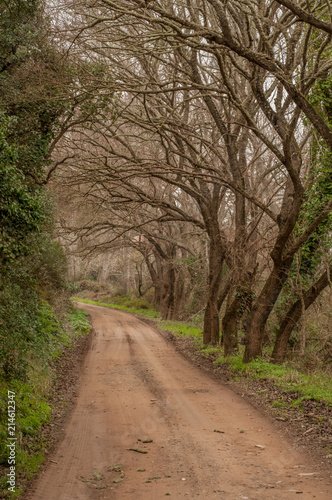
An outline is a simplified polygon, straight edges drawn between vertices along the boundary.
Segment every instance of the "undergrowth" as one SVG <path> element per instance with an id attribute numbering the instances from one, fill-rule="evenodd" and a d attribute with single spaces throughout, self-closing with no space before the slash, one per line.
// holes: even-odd
<path id="1" fill-rule="evenodd" d="M 177 335 L 186 337 L 190 337 L 194 338 L 197 343 L 201 344 L 202 334 L 202 330 L 189 324 L 166 320 L 160 320 L 158 323 L 158 328 L 169 331 Z"/>
<path id="2" fill-rule="evenodd" d="M 49 421 L 52 409 L 49 403 L 49 394 L 54 376 L 54 362 L 66 348 L 72 346 L 77 338 L 88 333 L 91 327 L 88 321 L 88 316 L 86 312 L 72 307 L 66 318 L 63 322 L 59 322 L 45 303 L 39 319 L 41 328 L 44 333 L 44 344 L 33 350 L 30 345 L 31 352 L 27 356 L 27 364 L 25 373 L 23 378 L 0 379 L 0 469 L 1 473 L 0 484 L 0 498 L 19 498 L 26 482 L 37 472 L 45 456 L 46 447 L 41 430 L 42 426 Z M 8 443 L 8 390 L 15 394 L 15 444 L 15 462 L 16 485 L 15 492 L 9 492 L 7 482 L 9 450 Z M 45 337 L 48 339 L 47 349 L 45 343 Z M 38 349 L 43 351 L 38 353 Z"/>
<path id="3" fill-rule="evenodd" d="M 302 398 L 326 402 L 332 406 L 332 381 L 330 377 L 322 373 L 306 374 L 302 373 L 290 366 L 286 363 L 282 365 L 276 365 L 266 361 L 258 359 L 246 364 L 242 362 L 242 353 L 235 356 L 226 357 L 220 357 L 214 362 L 217 364 L 227 364 L 231 373 L 255 379 L 268 381 L 279 387 L 286 392 L 291 392 L 298 393 Z"/>

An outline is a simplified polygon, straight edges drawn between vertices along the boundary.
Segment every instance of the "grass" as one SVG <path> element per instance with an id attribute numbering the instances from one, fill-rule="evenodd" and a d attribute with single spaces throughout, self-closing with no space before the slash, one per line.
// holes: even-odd
<path id="1" fill-rule="evenodd" d="M 263 380 L 270 382 L 287 392 L 299 393 L 301 399 L 309 399 L 319 401 L 324 401 L 332 406 L 332 382 L 331 377 L 321 373 L 307 374 L 301 373 L 290 366 L 286 364 L 280 365 L 276 365 L 259 359 L 247 364 L 242 363 L 242 355 L 240 354 L 235 356 L 231 356 L 226 358 L 222 357 L 218 358 L 214 363 L 221 364 L 226 363 L 230 370 L 235 375 L 240 375 L 254 379 Z"/>
<path id="2" fill-rule="evenodd" d="M 207 357 L 211 356 L 212 355 L 220 354 L 222 351 L 222 347 L 218 346 L 219 347 L 207 346 L 202 346 L 201 349 L 202 353 Z"/>
<path id="3" fill-rule="evenodd" d="M 45 451 L 43 442 L 38 437 L 39 431 L 43 424 L 49 421 L 51 409 L 46 400 L 46 396 L 38 391 L 27 383 L 16 380 L 6 383 L 2 382 L 0 392 L 0 436 L 1 440 L 0 451 L 0 461 L 6 471 L 9 458 L 9 454 L 7 428 L 7 411 L 8 391 L 13 391 L 15 394 L 15 436 L 17 440 L 15 444 L 15 468 L 17 491 L 10 494 L 10 498 L 19 498 L 22 488 L 19 487 L 18 480 L 22 484 L 34 474 L 38 469 L 44 457 Z M 0 498 L 6 498 L 5 494 L 7 493 L 6 474 L 4 474 L 0 481 L 0 491 L 4 496 Z"/>
<path id="4" fill-rule="evenodd" d="M 52 409 L 48 401 L 48 397 L 53 378 L 52 362 L 59 357 L 65 348 L 71 346 L 79 336 L 87 334 L 91 329 L 86 312 L 72 307 L 56 341 L 49 345 L 49 356 L 43 362 L 38 356 L 34 357 L 32 352 L 26 379 L 22 380 L 13 379 L 9 381 L 0 379 L 0 470 L 1 474 L 0 483 L 0 498 L 19 498 L 22 493 L 25 482 L 38 472 L 46 452 L 46 444 L 43 438 L 42 427 L 50 420 Z M 15 450 L 15 465 L 16 485 L 15 492 L 9 492 L 7 480 L 9 452 L 8 443 L 8 391 L 15 392 L 15 437 L 17 438 Z M 50 327 L 51 323 L 48 324 L 44 317 L 45 328 Z"/>
<path id="5" fill-rule="evenodd" d="M 91 329 L 91 326 L 88 319 L 88 314 L 85 310 L 79 309 L 74 308 L 68 313 L 67 318 L 71 327 L 71 331 L 70 338 L 72 342 L 78 338 L 89 333 Z"/>
<path id="6" fill-rule="evenodd" d="M 169 331 L 179 336 L 189 337 L 193 338 L 201 344 L 202 338 L 202 330 L 188 324 L 175 321 L 163 320 L 158 321 L 158 328 Z"/>

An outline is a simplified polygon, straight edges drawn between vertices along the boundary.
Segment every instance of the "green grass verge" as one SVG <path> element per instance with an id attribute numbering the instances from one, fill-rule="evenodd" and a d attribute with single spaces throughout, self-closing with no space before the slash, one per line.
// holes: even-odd
<path id="1" fill-rule="evenodd" d="M 250 363 L 244 364 L 242 361 L 242 354 L 225 358 L 222 356 L 215 361 L 216 364 L 222 364 L 226 363 L 233 375 L 238 376 L 243 376 L 249 378 L 260 380 L 265 380 L 272 383 L 286 392 L 290 392 L 299 394 L 299 400 L 304 399 L 323 401 L 332 406 L 332 382 L 331 377 L 321 373 L 316 373 L 309 375 L 301 373 L 292 367 L 286 364 L 282 365 L 277 365 L 261 360 L 255 360 Z"/>
<path id="2" fill-rule="evenodd" d="M 31 360 L 25 380 L 12 379 L 8 381 L 0 378 L 0 498 L 8 498 L 15 499 L 21 497 L 25 482 L 37 473 L 46 453 L 46 445 L 41 430 L 43 425 L 50 420 L 52 409 L 49 403 L 48 398 L 54 375 L 51 363 L 58 358 L 66 347 L 72 346 L 78 337 L 89 333 L 91 327 L 88 320 L 88 314 L 84 311 L 72 307 L 63 325 L 49 344 L 48 356 L 43 360 L 38 356 L 30 355 Z M 9 492 L 7 483 L 9 468 L 9 454 L 8 413 L 8 394 L 15 393 L 15 432 L 13 437 L 18 438 L 15 442 L 15 465 L 16 486 L 14 492 Z M 45 331 L 54 327 L 54 318 L 49 315 L 49 319 L 44 313 L 43 319 Z"/>
<path id="3" fill-rule="evenodd" d="M 169 331 L 177 335 L 186 337 L 190 337 L 194 338 L 197 343 L 200 344 L 202 343 L 202 330 L 192 326 L 188 324 L 175 321 L 163 320 L 158 321 L 158 328 Z"/>
<path id="4" fill-rule="evenodd" d="M 46 396 L 30 384 L 15 380 L 6 384 L 2 382 L 0 392 L 0 413 L 1 417 L 0 422 L 0 460 L 1 464 L 4 468 L 4 473 L 0 480 L 0 498 L 18 498 L 22 492 L 22 487 L 26 480 L 30 479 L 37 471 L 45 455 L 45 444 L 39 434 L 42 425 L 48 422 L 50 417 L 51 409 L 47 402 Z M 8 432 L 7 425 L 8 421 L 7 417 L 8 413 L 8 391 L 15 392 L 15 432 L 14 434 L 17 439 L 15 443 L 15 465 L 16 486 L 15 491 L 9 493 L 7 481 L 7 473 L 9 461 Z"/>

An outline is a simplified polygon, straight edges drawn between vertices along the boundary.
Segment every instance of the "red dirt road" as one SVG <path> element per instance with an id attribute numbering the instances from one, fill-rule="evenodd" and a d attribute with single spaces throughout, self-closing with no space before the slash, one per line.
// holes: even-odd
<path id="1" fill-rule="evenodd" d="M 214 380 L 187 361 L 156 331 L 132 315 L 100 307 L 80 304 L 91 316 L 95 333 L 91 348 L 86 357 L 78 399 L 64 432 L 64 439 L 59 445 L 48 466 L 36 482 L 28 498 L 32 500 L 90 500 L 113 499 L 158 500 L 169 496 L 173 498 L 237 500 L 241 499 L 260 500 L 299 498 L 303 500 L 330 500 L 332 496 L 331 477 L 324 477 L 307 456 L 294 450 L 269 420 L 224 385 Z M 148 452 L 143 454 L 129 448 L 137 448 Z M 109 468 L 121 464 L 118 471 Z"/>

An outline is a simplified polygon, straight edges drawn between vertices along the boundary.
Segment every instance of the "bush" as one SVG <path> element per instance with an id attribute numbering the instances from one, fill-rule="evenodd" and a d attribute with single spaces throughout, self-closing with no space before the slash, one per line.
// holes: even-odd
<path id="1" fill-rule="evenodd" d="M 39 312 L 39 318 L 36 329 L 37 340 L 39 336 L 42 341 L 42 350 L 39 343 L 30 345 L 29 355 L 33 362 L 28 363 L 24 381 L 12 378 L 9 382 L 0 377 L 0 498 L 7 498 L 8 491 L 6 481 L 6 477 L 8 462 L 7 432 L 8 416 L 8 390 L 15 392 L 15 399 L 16 413 L 15 420 L 16 424 L 15 433 L 17 438 L 16 447 L 17 496 L 23 488 L 25 481 L 33 476 L 38 470 L 45 456 L 45 445 L 43 436 L 42 427 L 49 421 L 52 409 L 49 403 L 49 395 L 53 377 L 52 361 L 62 352 L 65 346 L 70 346 L 78 336 L 89 333 L 91 328 L 88 321 L 88 316 L 86 312 L 72 307 L 65 321 L 66 327 L 65 331 L 47 303 L 43 303 Z"/>
<path id="2" fill-rule="evenodd" d="M 54 314 L 53 310 L 64 315 L 68 306 L 67 292 L 64 290 L 66 266 L 64 255 L 58 244 L 51 241 L 50 235 L 40 235 L 30 246 L 31 251 L 35 250 L 33 255 L 21 257 L 15 261 L 0 265 L 0 378 L 25 380 L 29 362 L 35 357 L 43 357 L 47 360 L 48 354 L 58 344 L 62 329 L 60 321 Z"/>

